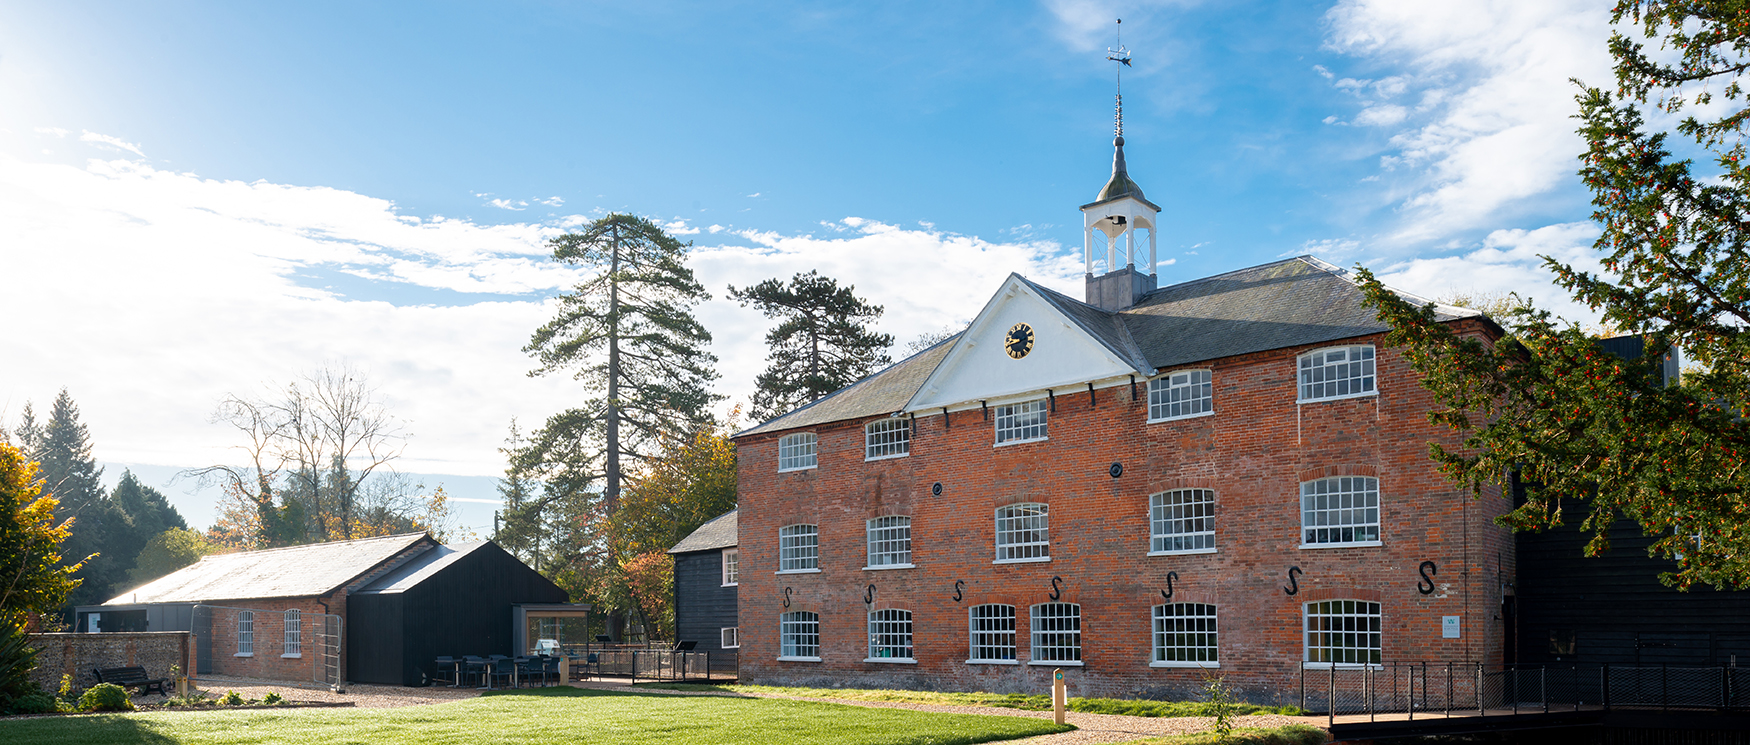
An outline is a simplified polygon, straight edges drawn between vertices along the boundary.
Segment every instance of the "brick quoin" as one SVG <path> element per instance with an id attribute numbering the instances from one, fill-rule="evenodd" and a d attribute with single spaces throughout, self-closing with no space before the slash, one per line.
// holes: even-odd
<path id="1" fill-rule="evenodd" d="M 1403 357 L 1376 335 L 1224 358 L 1179 368 L 1212 370 L 1214 415 L 1150 424 L 1145 380 L 1095 391 L 1058 389 L 1046 441 L 994 447 L 993 424 L 977 409 L 917 417 L 909 456 L 865 462 L 863 426 L 875 416 L 738 438 L 741 678 L 754 683 L 1046 692 L 1051 666 L 1029 666 L 1029 606 L 1047 601 L 1058 576 L 1062 601 L 1081 604 L 1083 667 L 1064 667 L 1073 696 L 1184 697 L 1202 685 L 1204 670 L 1152 667 L 1152 607 L 1161 604 L 1168 572 L 1176 572 L 1173 601 L 1217 605 L 1220 673 L 1249 700 L 1296 702 L 1304 650 L 1303 604 L 1322 599 L 1356 599 L 1381 603 L 1385 661 L 1502 661 L 1504 632 L 1498 611 L 1516 570 L 1510 533 L 1492 521 L 1512 508 L 1496 489 L 1474 498 L 1448 481 L 1429 459 L 1429 442 L 1457 449 L 1455 433 L 1426 421 L 1435 404 Z M 1379 479 L 1381 547 L 1301 549 L 1299 484 L 1335 474 Z M 1149 495 L 1177 488 L 1206 488 L 1216 491 L 1216 553 L 1149 557 Z M 1344 344 L 1376 344 L 1378 395 L 1303 404 L 1296 403 L 1298 355 Z M 994 510 L 1019 501 L 1049 504 L 1050 562 L 994 565 Z M 1018 665 L 969 664 L 968 608 L 988 602 L 1016 606 Z M 866 663 L 870 607 L 912 610 L 916 664 Z M 865 520 L 886 515 L 911 515 L 913 569 L 866 570 Z M 821 663 L 778 661 L 779 614 L 796 609 L 821 614 Z M 820 573 L 778 575 L 779 528 L 800 523 L 819 525 Z M 818 467 L 779 473 L 777 439 L 800 430 L 818 435 Z M 1435 592 L 1418 592 L 1422 561 L 1436 562 Z M 1442 616 L 1460 616 L 1462 637 L 1442 639 Z M 1456 332 L 1488 336 L 1481 321 L 1453 321 Z M 1299 567 L 1297 595 L 1287 595 L 1290 567 Z M 1112 463 L 1124 465 L 1121 478 L 1108 475 Z M 876 603 L 863 602 L 872 583 Z"/>

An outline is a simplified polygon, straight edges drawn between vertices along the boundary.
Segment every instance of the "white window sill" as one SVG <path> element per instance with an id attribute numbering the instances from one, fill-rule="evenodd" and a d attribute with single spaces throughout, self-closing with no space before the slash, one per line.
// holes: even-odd
<path id="1" fill-rule="evenodd" d="M 731 582 L 729 583 L 725 583 L 719 586 L 721 587 L 737 587 L 739 583 L 735 582 Z"/>
<path id="2" fill-rule="evenodd" d="M 1333 396 L 1311 399 L 1297 399 L 1296 404 L 1307 404 L 1370 397 L 1376 397 L 1379 393 L 1377 389 L 1368 392 L 1338 396 Z"/>
<path id="3" fill-rule="evenodd" d="M 254 653 L 236 653 L 232 656 L 240 658 L 250 658 L 254 657 Z"/>
<path id="4" fill-rule="evenodd" d="M 1382 670 L 1384 665 L 1377 663 L 1339 663 L 1317 662 L 1304 662 L 1302 666 L 1306 669 L 1318 669 L 1323 670 L 1332 668 L 1333 666 L 1340 670 L 1347 669 L 1364 669 Z"/>
<path id="5" fill-rule="evenodd" d="M 1043 557 L 1022 558 L 1014 559 L 997 559 L 992 562 L 993 565 L 1008 564 L 1041 563 L 1052 561 L 1050 556 Z"/>
<path id="6" fill-rule="evenodd" d="M 1030 666 L 1055 667 L 1073 666 L 1074 667 L 1084 666 L 1084 661 L 1050 661 L 1032 660 L 1026 663 Z"/>
<path id="7" fill-rule="evenodd" d="M 912 569 L 916 566 L 911 563 L 905 563 L 901 564 L 891 564 L 867 566 L 863 567 L 863 571 L 873 571 L 899 569 Z"/>
<path id="8" fill-rule="evenodd" d="M 280 656 L 281 659 L 301 659 L 302 656 L 301 653 L 287 653 Z"/>
<path id="9" fill-rule="evenodd" d="M 803 471 L 816 469 L 818 465 L 813 465 L 790 468 L 782 468 L 778 469 L 778 473 L 787 473 Z"/>
<path id="10" fill-rule="evenodd" d="M 1310 544 L 1304 543 L 1298 546 L 1299 549 L 1308 550 L 1342 548 L 1367 547 L 1379 547 L 1384 544 L 1380 541 L 1374 541 L 1349 542 L 1345 543 L 1320 543 Z"/>
<path id="11" fill-rule="evenodd" d="M 968 659 L 965 664 L 974 665 L 1017 665 L 1020 663 L 1016 660 L 984 660 Z"/>
<path id="12" fill-rule="evenodd" d="M 779 570 L 773 573 L 779 575 L 800 574 L 819 573 L 822 571 L 818 568 L 808 568 L 806 569 L 801 569 Z"/>
<path id="13" fill-rule="evenodd" d="M 1154 668 L 1192 668 L 1219 669 L 1221 665 L 1217 662 L 1204 663 L 1196 662 L 1166 661 L 1157 661 L 1149 663 L 1149 667 Z"/>
<path id="14" fill-rule="evenodd" d="M 1176 417 L 1172 417 L 1149 419 L 1144 423 L 1150 424 L 1186 420 L 1211 416 L 1216 413 L 1212 410 L 1195 414 L 1184 415 Z"/>
<path id="15" fill-rule="evenodd" d="M 994 443 L 994 447 L 1007 447 L 1007 446 L 1042 442 L 1049 441 L 1049 436 L 1019 440 L 1012 440 Z"/>
<path id="16" fill-rule="evenodd" d="M 866 658 L 862 662 L 869 663 L 881 663 L 904 664 L 917 664 L 917 660 L 913 658 Z"/>
<path id="17" fill-rule="evenodd" d="M 737 646 L 721 647 L 719 649 L 728 650 L 734 650 L 739 649 L 739 645 L 735 645 Z"/>
<path id="18" fill-rule="evenodd" d="M 1217 553 L 1217 548 L 1207 548 L 1205 549 L 1175 550 L 1167 551 L 1152 551 L 1147 554 L 1149 556 L 1163 556 L 1186 555 L 1211 554 Z"/>
<path id="19" fill-rule="evenodd" d="M 900 458 L 909 457 L 910 452 L 895 454 L 871 457 L 866 457 L 864 462 L 870 462 Z"/>
<path id="20" fill-rule="evenodd" d="M 822 658 L 818 657 L 792 656 L 781 656 L 777 658 L 778 661 L 793 662 L 807 662 L 818 663 L 822 661 Z"/>

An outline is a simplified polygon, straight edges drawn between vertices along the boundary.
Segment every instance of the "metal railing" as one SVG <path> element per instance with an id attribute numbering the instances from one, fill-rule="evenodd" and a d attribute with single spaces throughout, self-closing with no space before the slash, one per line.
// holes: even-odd
<path id="1" fill-rule="evenodd" d="M 1432 717 L 1497 716 L 1618 708 L 1708 711 L 1750 711 L 1750 668 L 1655 665 L 1487 665 L 1475 662 L 1422 661 L 1351 665 L 1301 664 L 1299 681 L 1301 709 L 1325 714 L 1333 724 L 1338 716 L 1367 715 L 1370 721 L 1381 715 L 1411 719 Z"/>
<path id="2" fill-rule="evenodd" d="M 631 677 L 634 681 L 641 678 L 659 680 L 710 679 L 710 653 L 705 651 L 646 650 L 596 650 L 581 658 L 573 658 L 574 669 L 594 675 Z"/>

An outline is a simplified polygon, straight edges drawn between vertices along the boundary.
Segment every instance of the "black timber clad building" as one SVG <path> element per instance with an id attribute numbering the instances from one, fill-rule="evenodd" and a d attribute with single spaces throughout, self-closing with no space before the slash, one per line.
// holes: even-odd
<path id="1" fill-rule="evenodd" d="M 351 679 L 358 683 L 420 686 L 435 670 L 435 656 L 514 654 L 513 605 L 565 603 L 568 593 L 490 541 L 436 547 L 347 597 L 347 664 Z"/>
<path id="2" fill-rule="evenodd" d="M 1648 555 L 1647 548 L 1657 539 L 1643 534 L 1640 526 L 1632 520 L 1620 519 L 1611 528 L 1612 550 L 1598 557 L 1586 557 L 1583 550 L 1590 537 L 1578 527 L 1588 505 L 1564 499 L 1562 514 L 1572 516 L 1563 527 L 1537 533 L 1518 533 L 1515 538 L 1519 575 L 1510 602 L 1501 609 L 1507 617 L 1509 660 L 1532 664 L 1609 664 L 1695 666 L 1750 664 L 1750 591 L 1721 591 L 1703 586 L 1684 592 L 1660 583 L 1658 574 L 1677 570 L 1673 562 Z M 1622 336 L 1598 341 L 1603 350 L 1625 359 L 1637 359 L 1645 352 L 1642 336 Z M 1680 369 L 1676 353 L 1663 354 L 1658 374 L 1667 385 L 1677 380 Z M 1515 484 L 1516 502 L 1523 504 L 1525 484 Z"/>
<path id="3" fill-rule="evenodd" d="M 733 510 L 706 523 L 669 550 L 675 561 L 675 614 L 677 640 L 697 642 L 696 651 L 709 651 L 711 669 L 732 671 L 737 669 L 739 640 L 737 583 L 738 545 L 737 512 Z"/>

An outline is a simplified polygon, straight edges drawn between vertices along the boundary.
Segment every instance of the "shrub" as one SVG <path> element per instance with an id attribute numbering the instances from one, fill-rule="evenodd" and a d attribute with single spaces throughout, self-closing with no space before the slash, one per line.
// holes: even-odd
<path id="1" fill-rule="evenodd" d="M 279 705 L 284 703 L 284 700 L 282 696 L 276 692 L 269 691 L 262 700 L 262 703 L 266 705 Z"/>
<path id="2" fill-rule="evenodd" d="M 228 690 L 227 694 L 219 699 L 220 704 L 228 706 L 239 706 L 247 703 L 242 695 L 233 690 Z"/>
<path id="3" fill-rule="evenodd" d="M 81 699 L 82 689 L 78 688 L 71 674 L 64 674 L 55 696 L 55 710 L 65 713 L 75 713 L 81 710 Z"/>
<path id="4" fill-rule="evenodd" d="M 14 699 L 11 704 L 9 713 L 16 714 L 37 714 L 50 713 L 56 711 L 56 699 L 48 693 L 39 690 Z"/>
<path id="5" fill-rule="evenodd" d="M 101 683 L 85 691 L 80 700 L 80 710 L 85 711 L 131 711 L 135 709 L 127 690 L 118 685 L 109 683 Z"/>

